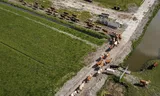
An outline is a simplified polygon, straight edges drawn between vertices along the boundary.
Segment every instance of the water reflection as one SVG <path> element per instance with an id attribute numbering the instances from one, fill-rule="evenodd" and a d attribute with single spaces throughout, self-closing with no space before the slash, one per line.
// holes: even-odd
<path id="1" fill-rule="evenodd" d="M 129 67 L 129 69 L 133 71 L 138 71 L 145 62 L 151 59 L 158 58 L 160 58 L 160 10 L 158 13 L 152 21 L 148 27 L 146 32 L 141 42 L 134 51 L 126 63 L 129 64 L 130 69 Z"/>

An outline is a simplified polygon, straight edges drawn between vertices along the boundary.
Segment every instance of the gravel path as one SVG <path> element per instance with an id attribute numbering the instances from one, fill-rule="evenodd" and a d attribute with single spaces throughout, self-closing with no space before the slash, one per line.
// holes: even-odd
<path id="1" fill-rule="evenodd" d="M 132 49 L 131 45 L 132 45 L 131 40 L 135 39 L 140 34 L 142 33 L 144 27 L 148 20 L 149 14 L 150 16 L 151 9 L 153 9 L 155 4 L 156 3 L 154 2 L 158 0 L 146 0 L 144 2 L 138 10 L 138 11 L 132 16 L 137 18 L 137 20 L 135 22 L 133 19 L 127 20 L 129 21 L 125 23 L 128 25 L 128 26 L 124 32 L 123 31 L 122 38 L 123 38 L 117 48 L 116 46 L 112 51 L 111 49 L 110 55 L 111 53 L 110 57 L 113 58 L 112 64 L 116 64 L 117 65 L 123 61 L 126 56 L 130 53 Z M 90 73 L 94 73 L 96 72 L 92 67 L 94 64 L 95 66 L 96 61 L 95 61 L 90 64 L 90 65 L 83 68 L 77 73 L 77 75 L 70 80 L 66 82 L 62 88 L 57 92 L 56 96 L 69 96 L 81 83 Z M 107 80 L 107 76 L 106 74 L 102 74 L 98 76 L 100 77 L 93 77 L 90 82 L 85 85 L 84 90 L 83 90 L 77 95 L 82 96 L 96 96 L 97 91 L 102 87 L 105 82 L 106 78 Z M 128 79 L 129 81 L 133 79 L 132 77 L 127 77 L 132 79 Z M 97 54 L 96 57 L 98 56 Z M 107 67 L 106 65 L 105 67 Z"/>
<path id="2" fill-rule="evenodd" d="M 100 7 L 93 4 L 92 3 L 82 2 L 78 0 L 54 0 L 53 2 L 54 6 L 58 6 L 60 8 L 65 8 L 63 7 L 69 8 L 73 8 L 79 10 L 87 11 L 91 13 L 96 14 L 106 13 L 110 15 L 109 17 L 116 20 L 118 22 L 122 24 L 125 23 L 127 23 L 130 18 L 131 18 L 133 13 L 119 12 L 118 12 L 114 10 L 109 9 Z"/>

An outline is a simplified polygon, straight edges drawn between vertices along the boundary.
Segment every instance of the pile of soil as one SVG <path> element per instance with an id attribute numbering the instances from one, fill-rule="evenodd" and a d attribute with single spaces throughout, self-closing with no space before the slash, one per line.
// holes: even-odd
<path id="1" fill-rule="evenodd" d="M 125 96 L 125 91 L 126 93 L 125 89 L 126 90 L 124 86 L 119 83 L 116 83 L 112 80 L 108 80 L 104 87 L 104 89 L 106 92 L 107 93 L 102 96 Z"/>

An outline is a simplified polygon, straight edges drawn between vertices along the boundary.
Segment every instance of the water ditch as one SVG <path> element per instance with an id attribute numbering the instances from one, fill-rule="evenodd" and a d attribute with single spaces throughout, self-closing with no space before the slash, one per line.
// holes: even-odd
<path id="1" fill-rule="evenodd" d="M 77 31 L 91 36 L 98 39 L 105 39 L 109 38 L 107 34 L 107 36 L 103 34 L 96 32 L 95 32 L 91 30 L 86 29 L 81 27 L 77 27 L 78 25 L 73 24 L 75 23 L 70 24 L 72 23 L 65 23 L 65 21 L 58 20 L 58 18 L 54 17 L 52 18 L 41 13 L 39 13 L 24 7 L 19 7 L 22 5 L 17 5 L 10 3 L 9 3 L 5 1 L 0 1 L 1 4 L 6 4 L 4 5 L 10 6 L 18 10 L 22 10 L 21 11 L 29 13 L 35 16 L 37 16 L 47 20 L 61 25 L 72 29 Z"/>
<path id="2" fill-rule="evenodd" d="M 153 18 L 146 31 L 144 36 L 143 36 L 142 40 L 139 45 L 135 48 L 132 54 L 126 62 L 126 64 L 129 64 L 129 69 L 132 71 L 136 71 L 140 70 L 140 69 L 144 63 L 146 63 L 148 60 L 160 58 L 160 9 L 159 11 L 155 17 Z"/>

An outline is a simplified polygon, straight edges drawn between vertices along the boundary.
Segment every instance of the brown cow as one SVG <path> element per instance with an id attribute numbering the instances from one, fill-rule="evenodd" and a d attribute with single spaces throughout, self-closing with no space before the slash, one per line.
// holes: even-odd
<path id="1" fill-rule="evenodd" d="M 121 34 L 118 34 L 118 39 L 121 40 L 122 39 Z"/>
<path id="2" fill-rule="evenodd" d="M 142 84 L 144 86 L 148 85 L 151 81 L 149 79 L 148 81 L 144 80 L 140 80 L 140 84 Z"/>
<path id="3" fill-rule="evenodd" d="M 105 58 L 109 57 L 110 54 L 108 53 L 104 54 L 101 56 L 101 59 L 107 59 Z"/>
<path id="4" fill-rule="evenodd" d="M 90 81 L 93 76 L 92 73 L 86 78 L 87 83 L 89 81 Z"/>
<path id="5" fill-rule="evenodd" d="M 157 65 L 158 67 L 158 63 L 156 62 L 153 64 L 155 68 Z"/>
<path id="6" fill-rule="evenodd" d="M 108 33 L 108 30 L 104 29 L 102 29 L 103 32 Z"/>
<path id="7" fill-rule="evenodd" d="M 104 62 L 102 61 L 100 65 L 99 66 L 99 67 L 103 67 L 104 66 Z"/>
<path id="8" fill-rule="evenodd" d="M 104 62 L 107 64 L 111 62 L 112 58 L 108 59 Z"/>
<path id="9" fill-rule="evenodd" d="M 96 63 L 97 66 L 101 64 L 103 60 L 101 60 Z"/>

